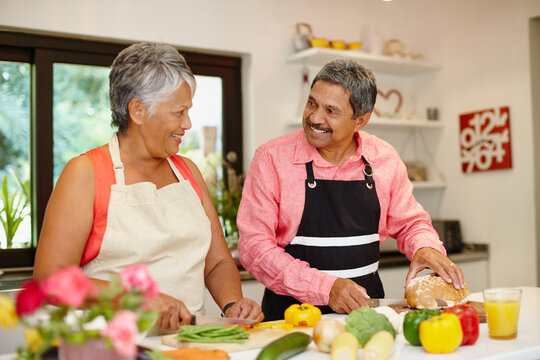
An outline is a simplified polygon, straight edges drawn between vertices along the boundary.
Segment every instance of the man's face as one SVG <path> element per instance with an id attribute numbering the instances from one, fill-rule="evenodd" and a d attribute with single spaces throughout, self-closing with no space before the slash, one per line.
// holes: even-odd
<path id="1" fill-rule="evenodd" d="M 320 150 L 332 151 L 346 149 L 354 139 L 354 133 L 364 126 L 366 122 L 363 121 L 364 115 L 353 120 L 354 113 L 349 101 L 349 95 L 345 89 L 340 85 L 318 80 L 313 86 L 306 105 L 303 116 L 303 126 L 308 142 Z"/>

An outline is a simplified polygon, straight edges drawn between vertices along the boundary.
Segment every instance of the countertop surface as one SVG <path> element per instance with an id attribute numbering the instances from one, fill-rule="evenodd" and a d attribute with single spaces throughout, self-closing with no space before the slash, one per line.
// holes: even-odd
<path id="1" fill-rule="evenodd" d="M 414 347 L 408 344 L 403 335 L 398 335 L 391 359 L 409 360 L 416 359 L 442 359 L 446 360 L 485 359 L 495 360 L 504 359 L 540 359 L 540 288 L 528 287 L 522 287 L 523 292 L 517 338 L 513 340 L 493 340 L 489 338 L 487 324 L 480 324 L 480 335 L 476 344 L 472 346 L 462 346 L 450 354 L 427 354 L 422 347 Z M 291 358 L 293 360 L 330 360 L 330 355 L 318 351 L 312 342 L 306 351 Z M 261 349 L 255 349 L 239 352 L 229 353 L 231 360 L 254 360 Z M 151 337 L 143 340 L 143 345 L 158 349 L 171 349 L 160 344 L 160 337 Z M 330 314 L 323 317 L 335 318 L 343 323 L 346 315 Z M 483 301 L 481 293 L 475 293 L 471 295 L 471 300 L 478 301 Z M 362 350 L 359 350 L 359 359 L 362 359 Z"/>

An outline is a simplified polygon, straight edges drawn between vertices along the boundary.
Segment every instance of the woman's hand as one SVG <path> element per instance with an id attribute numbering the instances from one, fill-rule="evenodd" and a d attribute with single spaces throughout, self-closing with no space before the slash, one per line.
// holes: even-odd
<path id="1" fill-rule="evenodd" d="M 248 319 L 253 319 L 260 323 L 264 319 L 264 315 L 261 308 L 257 303 L 250 299 L 246 298 L 242 298 L 242 299 L 238 301 L 232 306 L 227 309 L 224 314 L 226 317 L 230 317 Z"/>
<path id="2" fill-rule="evenodd" d="M 157 327 L 166 330 L 178 330 L 179 328 L 178 324 L 189 325 L 191 321 L 191 313 L 182 301 L 162 293 L 160 293 L 157 299 L 150 305 L 159 312 L 159 317 L 155 325 Z"/>
<path id="3" fill-rule="evenodd" d="M 415 254 L 411 262 L 409 270 L 406 279 L 405 287 L 408 285 L 409 281 L 416 277 L 417 274 L 422 270 L 428 268 L 432 270 L 448 283 L 450 283 L 457 289 L 462 289 L 465 285 L 464 276 L 462 270 L 446 256 L 445 256 L 433 248 L 425 247 L 418 250 Z"/>

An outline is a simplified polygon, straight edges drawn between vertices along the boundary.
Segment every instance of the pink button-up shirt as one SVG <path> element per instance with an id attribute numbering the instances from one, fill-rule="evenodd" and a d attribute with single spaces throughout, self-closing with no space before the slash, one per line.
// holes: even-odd
<path id="1" fill-rule="evenodd" d="M 362 154 L 373 167 L 373 176 L 381 210 L 379 225 L 380 242 L 384 242 L 389 235 L 397 240 L 398 249 L 411 260 L 416 251 L 423 247 L 432 247 L 446 255 L 446 251 L 433 227 L 429 216 L 413 196 L 413 186 L 408 178 L 406 168 L 395 149 L 389 144 L 373 135 L 360 131 L 356 136 L 358 144 L 356 152 L 339 167 L 327 162 L 307 140 L 303 130 L 298 130 L 268 142 L 257 149 L 248 171 L 237 219 L 240 234 L 239 249 L 241 263 L 255 278 L 277 294 L 288 295 L 314 305 L 327 305 L 331 288 L 336 277 L 310 267 L 308 263 L 294 258 L 283 250 L 296 235 L 302 216 L 305 200 L 306 163 L 313 161 L 314 178 L 329 180 L 364 180 Z"/>

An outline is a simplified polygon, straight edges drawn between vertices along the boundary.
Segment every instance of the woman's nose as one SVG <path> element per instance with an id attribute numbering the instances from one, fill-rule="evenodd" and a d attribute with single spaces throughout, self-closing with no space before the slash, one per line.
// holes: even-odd
<path id="1" fill-rule="evenodd" d="M 186 130 L 189 130 L 192 126 L 191 120 L 189 115 L 186 115 L 185 118 L 182 123 L 182 127 Z"/>

